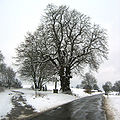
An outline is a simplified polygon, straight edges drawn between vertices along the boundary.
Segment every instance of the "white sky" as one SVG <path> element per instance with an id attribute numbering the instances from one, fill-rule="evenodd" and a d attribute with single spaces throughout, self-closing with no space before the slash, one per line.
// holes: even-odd
<path id="1" fill-rule="evenodd" d="M 107 29 L 108 36 L 109 52 L 109 60 L 104 62 L 105 63 L 101 65 L 100 69 L 96 75 L 96 76 L 98 80 L 99 84 L 103 84 L 104 82 L 109 80 L 109 81 L 113 82 L 117 80 L 120 80 L 120 63 L 119 65 L 120 57 L 120 13 L 119 15 L 120 7 L 120 0 L 0 0 L 0 49 L 5 57 L 5 61 L 8 65 L 12 65 L 13 60 L 12 59 L 13 56 L 15 56 L 15 49 L 19 44 L 22 41 L 24 41 L 24 37 L 26 34 L 26 32 L 30 31 L 30 32 L 34 31 L 39 24 L 40 22 L 41 15 L 43 14 L 43 10 L 46 8 L 47 4 L 52 3 L 56 5 L 66 5 L 73 9 L 75 9 L 91 17 L 92 22 L 98 24 L 100 24 L 103 28 Z M 78 79 L 73 81 L 76 83 L 75 81 L 79 81 Z"/>

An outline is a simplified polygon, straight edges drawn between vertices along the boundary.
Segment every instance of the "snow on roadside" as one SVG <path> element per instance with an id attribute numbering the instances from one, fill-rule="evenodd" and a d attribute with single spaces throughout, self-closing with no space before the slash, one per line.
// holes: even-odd
<path id="1" fill-rule="evenodd" d="M 53 91 L 38 91 L 38 95 L 39 96 L 35 97 L 35 92 L 33 90 L 29 89 L 21 89 L 20 91 L 24 93 L 23 97 L 27 100 L 26 102 L 27 104 L 32 106 L 37 112 L 42 112 L 49 109 L 56 107 L 61 105 L 72 101 L 82 97 L 90 96 L 90 94 L 84 92 L 84 89 L 71 88 L 73 89 L 71 89 L 73 94 L 74 95 L 71 95 L 60 93 L 57 94 L 52 92 Z M 93 95 L 92 93 L 91 95 Z"/>
<path id="2" fill-rule="evenodd" d="M 73 94 L 74 95 L 75 95 L 81 98 L 82 97 L 90 96 L 90 94 L 84 92 L 84 89 L 71 88 L 71 90 Z"/>
<path id="3" fill-rule="evenodd" d="M 7 114 L 8 113 L 9 113 L 13 106 L 11 102 L 12 95 L 9 93 L 12 91 L 8 90 L 3 91 L 5 92 L 0 92 L 0 119 L 4 118 Z"/>
<path id="4" fill-rule="evenodd" d="M 120 96 L 114 95 L 108 95 L 110 96 L 106 97 L 108 102 L 108 106 L 109 105 L 111 110 L 112 110 L 114 117 L 113 115 L 114 119 L 115 120 L 120 120 Z"/>
<path id="5" fill-rule="evenodd" d="M 38 91 L 38 95 L 39 96 L 35 97 L 35 91 L 31 89 L 26 88 L 26 90 L 24 87 L 23 89 L 19 89 L 5 90 L 4 92 L 0 92 L 0 119 L 4 118 L 10 111 L 14 106 L 13 106 L 11 101 L 12 97 L 13 96 L 17 95 L 16 93 L 17 91 L 17 93 L 22 92 L 21 94 L 26 100 L 26 102 L 27 104 L 32 106 L 35 110 L 35 111 L 39 112 L 43 112 L 44 111 L 61 105 L 72 101 L 82 97 L 90 96 L 90 95 L 84 92 L 84 89 L 80 89 L 74 88 L 71 89 L 73 94 L 74 95 L 70 95 L 61 93 L 55 94 L 57 93 L 53 93 L 53 91 Z M 20 102 L 19 103 L 23 106 L 25 105 Z M 22 94 L 23 93 L 25 94 Z"/>
<path id="6" fill-rule="evenodd" d="M 38 112 L 42 112 L 44 111 L 58 106 L 72 101 L 76 99 L 78 99 L 78 97 L 66 94 L 58 93 L 59 94 L 54 93 L 54 95 L 52 91 L 45 91 L 47 92 L 40 91 L 39 90 L 38 95 L 41 95 L 36 97 L 35 98 L 35 94 L 33 90 L 23 89 L 19 90 L 22 91 L 24 93 L 23 97 L 27 100 L 26 103 L 30 105 Z"/>
<path id="7" fill-rule="evenodd" d="M 85 92 L 84 93 L 85 89 L 83 89 L 71 88 L 73 95 L 75 95 L 80 98 L 83 97 L 94 95 L 99 94 L 103 94 L 100 92 L 94 91 L 93 93 L 89 94 Z"/>
<path id="8" fill-rule="evenodd" d="M 37 111 L 39 112 L 47 110 L 51 108 L 56 107 L 63 104 L 70 102 L 76 99 L 76 97 L 70 95 L 60 94 L 49 94 L 51 93 L 47 94 L 47 95 L 43 97 L 37 98 L 33 99 L 35 98 L 31 98 L 27 97 L 27 102 L 28 104 L 32 104 L 33 107 L 36 108 Z"/>

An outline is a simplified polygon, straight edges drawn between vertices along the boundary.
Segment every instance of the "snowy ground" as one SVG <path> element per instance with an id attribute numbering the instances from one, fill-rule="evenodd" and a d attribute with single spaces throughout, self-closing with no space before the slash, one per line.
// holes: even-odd
<path id="1" fill-rule="evenodd" d="M 114 120 L 120 120 L 120 96 L 116 95 L 108 95 L 110 96 L 106 97 L 108 105 L 109 105 L 109 109 L 111 110 L 113 114 Z"/>
<path id="2" fill-rule="evenodd" d="M 35 96 L 35 92 L 32 90 L 24 89 L 19 90 L 24 93 L 23 98 L 25 98 L 27 101 L 26 100 L 27 104 L 31 105 L 34 109 L 36 109 L 37 112 L 41 112 L 57 106 L 70 102 L 78 98 L 78 97 L 70 95 L 59 93 L 60 94 L 54 93 L 54 95 L 52 91 L 45 91 L 47 92 L 43 91 L 45 92 L 41 91 L 38 91 L 38 94 L 36 98 Z"/>
<path id="3" fill-rule="evenodd" d="M 47 92 L 40 91 L 39 90 L 38 95 L 39 96 L 35 97 L 35 92 L 31 90 L 25 89 L 21 89 L 21 93 L 22 92 L 24 93 L 23 97 L 27 100 L 27 104 L 31 105 L 34 109 L 36 109 L 37 112 L 41 112 L 58 106 L 72 101 L 76 99 L 88 96 L 89 96 L 91 95 L 84 92 L 84 89 L 79 89 L 73 88 L 71 89 L 73 94 L 73 95 L 64 94 L 62 93 L 57 93 L 59 94 L 55 93 L 53 95 L 53 91 L 45 91 Z M 97 94 L 101 94 L 97 92 L 92 94 L 91 94 L 92 95 Z"/>
<path id="4" fill-rule="evenodd" d="M 11 102 L 12 95 L 11 94 L 10 90 L 5 90 L 4 92 L 0 92 L 0 119 L 5 117 L 7 114 L 8 113 L 9 113 L 13 106 Z"/>
<path id="5" fill-rule="evenodd" d="M 14 106 L 12 105 L 11 98 L 17 93 L 13 92 L 13 90 L 15 91 L 25 93 L 21 95 L 24 97 L 22 98 L 26 99 L 26 103 L 29 105 L 30 105 L 34 108 L 36 112 L 42 112 L 47 110 L 58 106 L 72 101 L 79 98 L 87 96 L 90 96 L 89 94 L 85 93 L 83 89 L 79 89 L 73 88 L 71 89 L 73 94 L 74 95 L 71 95 L 60 93 L 57 94 L 50 90 L 45 92 L 46 91 L 42 92 L 44 91 L 38 91 L 38 95 L 39 96 L 35 97 L 35 92 L 33 90 L 26 88 L 27 89 L 23 88 L 25 89 L 19 89 L 5 90 L 4 92 L 0 92 L 0 119 L 5 117 L 10 111 Z M 95 94 L 99 94 L 98 93 L 95 93 L 91 94 L 91 95 Z M 25 106 L 22 104 L 21 102 L 21 106 Z"/>
<path id="6" fill-rule="evenodd" d="M 98 92 L 96 91 L 90 94 L 89 94 L 85 92 L 84 93 L 85 89 L 83 89 L 71 88 L 72 94 L 80 98 L 93 95 L 100 94 L 102 93 L 100 92 Z"/>

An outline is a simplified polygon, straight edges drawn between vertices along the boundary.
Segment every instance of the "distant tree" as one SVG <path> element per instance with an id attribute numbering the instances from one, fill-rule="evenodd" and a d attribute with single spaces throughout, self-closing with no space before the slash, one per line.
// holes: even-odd
<path id="1" fill-rule="evenodd" d="M 6 68 L 7 67 L 5 63 L 1 63 L 0 66 L 0 76 L 1 80 L 5 80 Z"/>
<path id="2" fill-rule="evenodd" d="M 112 89 L 112 83 L 109 81 L 107 82 L 102 86 L 104 91 L 105 91 L 105 92 L 107 95 L 109 91 L 110 92 Z"/>
<path id="3" fill-rule="evenodd" d="M 1 52 L 0 50 L 0 86 L 5 87 L 12 88 L 10 87 L 15 87 L 15 85 L 16 83 L 16 86 L 20 86 L 20 82 L 21 81 L 17 81 L 16 78 L 16 74 L 12 68 L 11 67 L 7 67 L 7 66 L 4 62 L 4 57 Z M 19 85 L 17 85 L 18 83 Z"/>
<path id="4" fill-rule="evenodd" d="M 85 79 L 81 82 L 81 86 L 85 89 L 87 89 L 91 90 L 95 88 L 96 85 L 97 87 L 97 81 L 95 77 L 91 74 L 90 73 L 86 73 L 83 79 Z"/>
<path id="5" fill-rule="evenodd" d="M 6 69 L 5 76 L 6 85 L 7 85 L 9 89 L 11 88 L 12 84 L 12 82 L 14 82 L 16 74 L 11 67 L 7 67 Z"/>
<path id="6" fill-rule="evenodd" d="M 6 64 L 4 64 L 4 57 L 1 52 L 0 50 L 0 80 L 2 80 L 4 76 L 3 74 L 4 74 L 6 68 Z"/>
<path id="7" fill-rule="evenodd" d="M 114 91 L 115 91 L 119 92 L 120 95 L 120 82 L 120 81 L 116 81 L 114 84 Z"/>
<path id="8" fill-rule="evenodd" d="M 93 89 L 95 90 L 99 90 L 99 88 L 97 84 L 94 84 Z"/>
<path id="9" fill-rule="evenodd" d="M 16 77 L 16 73 L 14 71 L 11 67 L 7 67 L 6 64 L 2 63 L 0 66 L 0 77 L 1 83 L 2 85 L 0 86 L 7 87 L 10 89 L 10 88 L 16 86 L 14 84 L 18 85 L 17 84 Z M 18 82 L 18 84 L 19 84 L 19 83 Z"/>
<path id="10" fill-rule="evenodd" d="M 21 81 L 17 80 L 19 79 L 14 79 L 14 81 L 12 81 L 11 86 L 14 88 L 22 88 L 22 84 Z"/>
<path id="11" fill-rule="evenodd" d="M 77 83 L 76 88 L 80 88 L 80 84 L 78 84 Z"/>
<path id="12" fill-rule="evenodd" d="M 1 52 L 0 50 L 0 64 L 3 62 L 4 58 L 4 57 Z"/>
<path id="13" fill-rule="evenodd" d="M 112 91 L 116 91 L 116 87 L 113 85 L 112 87 Z"/>

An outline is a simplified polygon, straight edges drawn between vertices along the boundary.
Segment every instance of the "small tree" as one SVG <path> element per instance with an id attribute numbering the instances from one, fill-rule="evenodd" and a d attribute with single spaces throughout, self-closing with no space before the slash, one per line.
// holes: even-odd
<path id="1" fill-rule="evenodd" d="M 119 92 L 120 95 L 120 81 L 116 81 L 114 84 L 114 90 L 118 92 Z"/>
<path id="2" fill-rule="evenodd" d="M 99 90 L 99 88 L 97 84 L 94 84 L 93 89 L 95 90 Z"/>
<path id="3" fill-rule="evenodd" d="M 108 94 L 108 91 L 109 93 L 112 89 L 112 83 L 109 81 L 107 82 L 102 86 L 104 91 L 105 91 L 105 94 Z"/>
<path id="4" fill-rule="evenodd" d="M 90 92 L 93 88 L 94 90 L 94 88 L 97 84 L 97 80 L 96 79 L 92 74 L 88 73 L 86 73 L 83 79 L 84 79 L 81 83 L 81 85 L 82 87 Z"/>
<path id="5" fill-rule="evenodd" d="M 10 89 L 12 85 L 13 81 L 14 82 L 16 74 L 11 67 L 7 67 L 6 70 L 5 75 L 6 87 L 8 87 Z"/>

